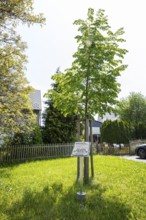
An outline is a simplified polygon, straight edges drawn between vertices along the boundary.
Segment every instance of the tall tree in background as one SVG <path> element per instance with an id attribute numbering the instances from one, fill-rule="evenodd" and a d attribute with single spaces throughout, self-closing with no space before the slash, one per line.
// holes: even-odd
<path id="1" fill-rule="evenodd" d="M 25 67 L 27 61 L 25 53 L 26 44 L 21 41 L 21 37 L 17 34 L 15 30 L 20 21 L 21 23 L 30 25 L 36 23 L 42 24 L 45 21 L 41 14 L 37 15 L 34 15 L 33 10 L 33 0 L 1 0 L 0 3 L 0 66 L 0 81 L 1 85 L 0 92 L 0 134 L 6 133 L 11 134 L 15 132 L 21 132 L 31 127 L 34 122 L 34 117 L 32 112 L 32 108 L 29 96 L 32 89 L 29 85 L 24 73 Z"/>
<path id="2" fill-rule="evenodd" d="M 102 116 L 106 112 L 112 112 L 113 107 L 116 103 L 116 99 L 120 90 L 120 86 L 116 78 L 120 76 L 121 71 L 124 71 L 127 66 L 123 64 L 123 60 L 124 56 L 127 52 L 127 50 L 120 47 L 125 40 L 120 36 L 124 34 L 123 28 L 118 29 L 116 32 L 112 32 L 108 22 L 107 15 L 106 17 L 103 10 L 99 10 L 95 16 L 94 11 L 91 7 L 88 11 L 87 20 L 82 20 L 80 19 L 75 21 L 74 24 L 79 26 L 78 30 L 80 34 L 76 36 L 78 47 L 77 52 L 73 55 L 74 59 L 71 68 L 66 69 L 63 73 L 57 73 L 51 78 L 58 83 L 59 88 L 59 92 L 54 90 L 49 90 L 48 95 L 53 102 L 54 102 L 54 106 L 58 108 L 62 113 L 66 115 L 71 114 L 75 114 L 80 115 L 81 118 L 86 120 L 85 139 L 88 142 L 88 119 L 91 119 L 97 113 Z M 85 178 L 88 179 L 88 174 L 86 175 L 84 171 Z M 88 161 L 88 158 L 85 158 L 85 161 Z M 86 163 L 88 168 L 88 162 Z"/>
<path id="3" fill-rule="evenodd" d="M 8 29 L 8 27 L 12 25 L 16 26 L 20 20 L 21 21 L 24 23 L 26 23 L 29 25 L 36 23 L 38 23 L 42 24 L 45 20 L 42 15 L 43 14 L 37 14 L 39 15 L 34 14 L 33 1 L 34 0 L 1 0 L 0 3 L 0 26 L 4 28 Z M 7 22 L 9 23 L 6 23 Z"/>
<path id="4" fill-rule="evenodd" d="M 130 124 L 133 128 L 133 138 L 137 139 L 140 138 L 146 138 L 146 101 L 146 97 L 144 97 L 141 93 L 137 93 L 133 92 L 126 98 L 123 98 L 119 103 L 117 110 L 117 112 L 122 120 L 124 120 Z"/>
<path id="5" fill-rule="evenodd" d="M 76 129 L 76 119 L 75 115 L 69 115 L 65 117 L 58 109 L 53 106 L 53 102 L 48 98 L 48 100 L 44 103 L 46 104 L 46 108 L 43 115 L 43 120 L 44 126 L 42 132 L 43 130 L 43 142 L 46 143 L 70 143 L 75 141 L 76 139 L 77 132 Z M 53 84 L 54 90 L 57 90 L 58 87 L 57 84 Z"/>

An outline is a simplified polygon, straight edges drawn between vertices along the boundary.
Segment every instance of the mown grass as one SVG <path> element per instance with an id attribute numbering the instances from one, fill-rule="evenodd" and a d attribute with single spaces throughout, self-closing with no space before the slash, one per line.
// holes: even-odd
<path id="1" fill-rule="evenodd" d="M 84 190 L 86 193 L 86 199 L 84 208 L 82 207 L 77 199 L 76 193 L 80 190 L 80 186 L 76 182 L 76 169 L 77 159 L 75 158 L 58 159 L 41 161 L 30 162 L 19 164 L 15 164 L 8 166 L 1 166 L 0 171 L 0 219 L 3 220 L 146 220 L 146 164 L 129 161 L 125 159 L 109 156 L 94 156 L 94 160 L 95 176 L 88 186 L 84 186 Z"/>

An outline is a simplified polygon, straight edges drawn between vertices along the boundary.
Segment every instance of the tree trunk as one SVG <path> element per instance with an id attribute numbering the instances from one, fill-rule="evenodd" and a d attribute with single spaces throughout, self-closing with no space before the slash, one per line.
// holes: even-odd
<path id="1" fill-rule="evenodd" d="M 89 182 L 89 157 L 84 157 L 84 182 L 87 183 Z M 88 142 L 89 142 L 89 134 L 88 130 L 89 126 L 89 119 L 86 118 L 85 123 L 85 141 Z"/>

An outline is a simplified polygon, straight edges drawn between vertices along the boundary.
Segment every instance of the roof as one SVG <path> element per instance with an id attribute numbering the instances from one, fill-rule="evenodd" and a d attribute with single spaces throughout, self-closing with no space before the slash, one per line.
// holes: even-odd
<path id="1" fill-rule="evenodd" d="M 34 110 L 40 110 L 41 111 L 42 110 L 41 101 L 41 91 L 39 90 L 35 90 L 34 92 L 30 94 L 30 98 L 32 102 L 33 111 Z"/>
<path id="2" fill-rule="evenodd" d="M 92 127 L 101 127 L 102 123 L 102 122 L 97 121 L 93 121 L 92 123 Z"/>

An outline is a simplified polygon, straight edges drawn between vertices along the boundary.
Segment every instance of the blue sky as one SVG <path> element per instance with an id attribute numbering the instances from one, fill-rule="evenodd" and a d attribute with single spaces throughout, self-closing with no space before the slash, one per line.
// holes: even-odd
<path id="1" fill-rule="evenodd" d="M 76 51 L 77 45 L 74 38 L 77 33 L 77 27 L 73 24 L 74 20 L 81 18 L 86 20 L 88 7 L 92 7 L 96 11 L 103 8 L 109 20 L 109 23 L 113 31 L 121 27 L 125 29 L 124 39 L 126 39 L 124 46 L 129 52 L 125 57 L 124 62 L 128 67 L 125 72 L 124 71 L 119 79 L 121 86 L 121 91 L 118 98 L 127 97 L 131 91 L 140 92 L 146 96 L 146 84 L 145 80 L 146 68 L 146 61 L 145 57 L 146 49 L 146 35 L 145 20 L 146 22 L 145 4 L 144 0 L 135 1 L 119 0 L 52 0 L 35 0 L 34 3 L 35 11 L 43 13 L 46 18 L 46 25 L 41 28 L 37 24 L 29 28 L 24 25 L 19 27 L 18 30 L 23 40 L 27 42 L 28 48 L 26 51 L 28 58 L 26 76 L 31 85 L 36 89 L 40 89 L 43 95 L 50 87 L 52 82 L 51 77 L 59 66 L 61 70 L 63 70 L 71 66 L 73 60 L 72 55 Z"/>

